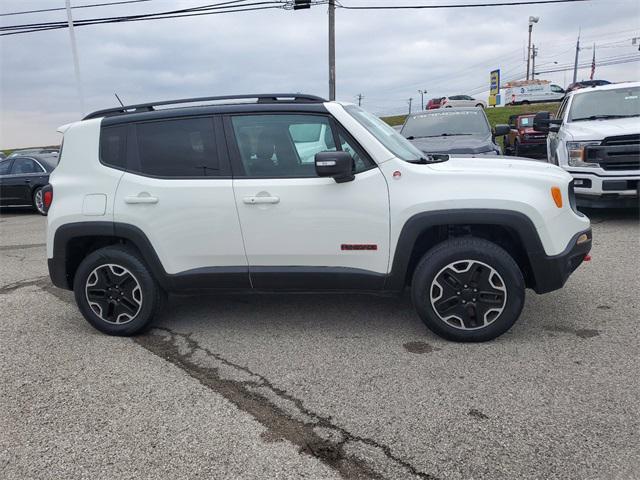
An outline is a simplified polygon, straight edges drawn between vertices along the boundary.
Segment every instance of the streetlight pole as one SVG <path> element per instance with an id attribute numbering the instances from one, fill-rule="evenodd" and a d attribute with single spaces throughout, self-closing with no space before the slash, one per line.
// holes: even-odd
<path id="1" fill-rule="evenodd" d="M 530 71 L 531 49 L 531 41 L 533 24 L 539 22 L 539 17 L 529 16 L 528 31 L 528 39 L 527 60 L 527 64 L 526 79 L 529 80 L 530 78 Z"/>
<path id="2" fill-rule="evenodd" d="M 329 100 L 333 102 L 336 98 L 336 80 L 335 57 L 335 0 L 329 0 L 328 5 L 329 29 Z"/>
<path id="3" fill-rule="evenodd" d="M 424 110 L 424 94 L 428 93 L 427 92 L 426 88 L 425 90 L 418 90 L 418 92 L 421 96 L 421 110 Z"/>
<path id="4" fill-rule="evenodd" d="M 82 85 L 79 62 L 78 54 L 75 36 L 74 26 L 71 8 L 71 0 L 66 0 L 66 9 L 68 20 L 68 26 L 70 38 L 72 55 L 74 64 L 74 68 L 80 104 L 81 115 L 84 115 L 85 111 L 84 95 Z"/>

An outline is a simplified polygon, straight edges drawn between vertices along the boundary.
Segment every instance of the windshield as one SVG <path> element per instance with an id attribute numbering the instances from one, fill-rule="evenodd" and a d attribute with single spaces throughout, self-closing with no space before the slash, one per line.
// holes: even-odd
<path id="1" fill-rule="evenodd" d="M 601 118 L 614 118 L 631 117 L 640 115 L 640 87 L 628 87 L 612 90 L 593 91 L 588 93 L 578 94 L 574 96 L 570 109 L 568 121 L 595 120 Z"/>
<path id="2" fill-rule="evenodd" d="M 413 138 L 436 137 L 446 135 L 490 135 L 490 129 L 483 112 L 471 110 L 463 110 L 457 111 L 445 111 L 434 113 L 417 114 L 408 118 L 401 133 L 407 138 L 413 137 Z"/>
<path id="3" fill-rule="evenodd" d="M 365 128 L 393 154 L 400 159 L 407 161 L 418 161 L 425 155 L 395 130 L 379 118 L 354 105 L 348 105 L 343 108 Z"/>

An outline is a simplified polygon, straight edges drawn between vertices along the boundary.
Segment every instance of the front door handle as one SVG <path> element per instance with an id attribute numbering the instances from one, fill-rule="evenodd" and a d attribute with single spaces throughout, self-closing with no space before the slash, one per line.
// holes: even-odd
<path id="1" fill-rule="evenodd" d="M 142 193 L 136 196 L 129 196 L 125 197 L 125 203 L 130 204 L 157 204 L 159 200 L 158 197 L 152 196 L 147 193 Z"/>
<path id="2" fill-rule="evenodd" d="M 250 205 L 255 204 L 276 204 L 280 202 L 280 198 L 276 196 L 248 196 L 243 198 L 243 202 Z"/>

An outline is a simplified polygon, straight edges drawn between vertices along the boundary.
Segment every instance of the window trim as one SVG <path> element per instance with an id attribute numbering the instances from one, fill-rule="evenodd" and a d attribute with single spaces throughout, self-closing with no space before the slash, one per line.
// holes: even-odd
<path id="1" fill-rule="evenodd" d="M 332 134 L 337 151 L 341 151 L 341 144 L 339 140 L 339 134 L 343 134 L 348 142 L 353 144 L 359 151 L 358 154 L 362 153 L 369 164 L 367 168 L 355 174 L 356 176 L 379 167 L 372 157 L 362 146 L 332 115 L 328 114 L 313 112 L 291 111 L 271 111 L 267 112 L 242 112 L 227 114 L 223 116 L 223 123 L 232 171 L 232 175 L 234 179 L 258 180 L 261 179 L 277 179 L 281 180 L 294 179 L 309 179 L 328 178 L 325 177 L 296 175 L 298 176 L 251 176 L 247 175 L 241 156 L 238 144 L 236 139 L 232 121 L 232 117 L 241 116 L 243 117 L 250 116 L 269 115 L 267 116 L 282 115 L 315 116 L 322 117 L 327 119 L 332 130 Z"/>
<path id="2" fill-rule="evenodd" d="M 232 178 L 229 157 L 227 150 L 226 140 L 224 135 L 221 115 L 194 115 L 190 116 L 180 116 L 139 121 L 124 122 L 116 124 L 101 126 L 99 143 L 102 138 L 103 129 L 113 127 L 123 126 L 127 127 L 125 145 L 126 159 L 124 168 L 108 164 L 103 161 L 101 148 L 99 148 L 99 161 L 103 166 L 134 175 L 161 180 L 229 180 Z M 177 121 L 192 119 L 205 119 L 210 121 L 215 143 L 220 175 L 214 176 L 173 176 L 155 175 L 135 170 L 135 166 L 140 165 L 137 132 L 137 125 L 142 124 Z"/>

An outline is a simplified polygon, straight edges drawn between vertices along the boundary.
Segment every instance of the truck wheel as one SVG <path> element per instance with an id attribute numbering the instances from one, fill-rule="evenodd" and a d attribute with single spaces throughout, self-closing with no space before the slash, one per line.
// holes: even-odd
<path id="1" fill-rule="evenodd" d="M 520 149 L 518 141 L 514 142 L 514 147 L 513 152 L 514 150 L 514 156 L 520 156 Z"/>
<path id="2" fill-rule="evenodd" d="M 506 332 L 518 318 L 524 305 L 525 289 L 523 276 L 517 264 L 506 251 L 494 243 L 479 238 L 458 238 L 443 242 L 429 250 L 420 261 L 414 273 L 411 287 L 413 304 L 422 320 L 431 331 L 446 339 L 461 342 L 479 342 L 491 340 Z"/>
<path id="3" fill-rule="evenodd" d="M 121 246 L 110 246 L 98 250 L 87 256 L 80 264 L 74 278 L 74 291 L 76 302 L 85 319 L 98 330 L 109 335 L 128 336 L 138 333 L 148 327 L 162 303 L 163 293 L 141 259 L 131 250 Z"/>
<path id="4" fill-rule="evenodd" d="M 525 100 L 519 103 L 522 105 L 528 105 L 531 103 L 527 100 Z"/>

